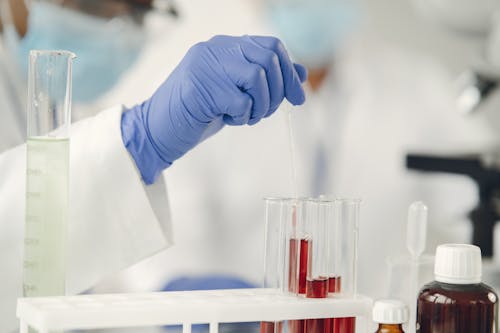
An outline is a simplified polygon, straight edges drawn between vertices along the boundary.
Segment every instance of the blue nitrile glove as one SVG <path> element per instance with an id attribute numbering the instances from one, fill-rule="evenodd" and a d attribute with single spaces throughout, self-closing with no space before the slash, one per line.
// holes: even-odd
<path id="1" fill-rule="evenodd" d="M 305 81 L 307 76 L 305 68 L 297 64 L 293 64 L 281 42 L 276 37 L 246 36 L 241 37 L 217 36 L 206 42 L 198 43 L 191 48 L 176 68 L 150 99 L 125 112 L 122 117 L 122 134 L 125 145 L 137 164 L 146 184 L 152 184 L 161 172 L 203 139 L 219 130 L 224 124 L 231 125 L 256 124 L 259 120 L 272 114 L 285 98 L 294 105 L 304 104 L 305 96 L 301 83 Z"/>
<path id="2" fill-rule="evenodd" d="M 203 275 L 199 276 L 180 276 L 167 282 L 162 289 L 162 291 L 180 291 L 203 290 L 235 289 L 255 288 L 256 286 L 240 278 L 228 275 Z"/>

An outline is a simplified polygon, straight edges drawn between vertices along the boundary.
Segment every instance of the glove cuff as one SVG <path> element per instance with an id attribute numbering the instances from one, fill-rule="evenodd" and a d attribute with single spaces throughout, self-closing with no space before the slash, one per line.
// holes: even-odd
<path id="1" fill-rule="evenodd" d="M 153 184 L 159 176 L 163 170 L 169 167 L 172 164 L 162 159 L 155 149 L 154 145 L 148 135 L 144 125 L 145 124 L 141 105 L 135 105 L 132 109 L 123 111 L 121 122 L 121 129 L 123 142 L 128 151 L 133 158 L 141 174 L 143 181 L 148 185 Z"/>

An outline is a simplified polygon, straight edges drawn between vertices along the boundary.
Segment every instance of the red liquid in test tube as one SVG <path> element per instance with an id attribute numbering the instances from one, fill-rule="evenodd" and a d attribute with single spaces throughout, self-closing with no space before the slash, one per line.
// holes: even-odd
<path id="1" fill-rule="evenodd" d="M 328 292 L 331 293 L 336 293 L 340 292 L 341 286 L 341 277 L 330 277 L 328 280 Z"/>
<path id="2" fill-rule="evenodd" d="M 327 320 L 331 321 L 327 324 L 329 330 L 326 332 L 331 333 L 355 333 L 355 317 L 346 317 L 344 318 L 332 318 Z M 341 290 L 341 277 L 329 277 L 329 293 L 339 293 Z"/>
<path id="3" fill-rule="evenodd" d="M 310 241 L 306 239 L 295 239 L 291 238 L 290 241 L 289 266 L 289 291 L 300 294 L 306 294 L 306 284 L 308 261 Z"/>
<path id="4" fill-rule="evenodd" d="M 326 278 L 318 278 L 310 280 L 307 280 L 306 297 L 311 298 L 326 298 L 328 295 L 328 285 L 329 279 L 325 277 Z M 306 322 L 306 333 L 329 333 L 328 328 L 329 330 L 330 319 L 307 319 Z"/>
<path id="5" fill-rule="evenodd" d="M 288 288 L 289 292 L 296 293 L 298 292 L 298 283 L 297 266 L 298 246 L 299 240 L 291 238 L 289 242 L 289 269 L 288 284 Z"/>
<path id="6" fill-rule="evenodd" d="M 282 333 L 283 331 L 283 323 L 281 322 L 261 322 L 260 325 L 260 333 Z"/>
<path id="7" fill-rule="evenodd" d="M 291 238 L 289 245 L 289 291 L 294 293 L 305 294 L 307 282 L 306 283 L 310 241 L 306 239 L 299 239 Z M 288 324 L 290 333 L 306 333 L 305 328 L 305 320 L 290 320 Z"/>
<path id="8" fill-rule="evenodd" d="M 306 297 L 311 298 L 325 298 L 328 296 L 328 292 L 329 290 L 328 285 L 329 279 L 327 278 L 318 278 L 311 280 L 307 279 Z"/>
<path id="9" fill-rule="evenodd" d="M 334 333 L 354 333 L 355 331 L 355 317 L 346 317 L 344 318 L 334 318 L 333 323 Z"/>

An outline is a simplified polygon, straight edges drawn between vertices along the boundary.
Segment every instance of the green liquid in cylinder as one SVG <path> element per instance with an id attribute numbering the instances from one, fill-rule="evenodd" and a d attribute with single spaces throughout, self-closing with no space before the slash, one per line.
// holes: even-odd
<path id="1" fill-rule="evenodd" d="M 26 211 L 25 225 L 23 275 L 23 293 L 24 297 L 49 296 L 65 295 L 66 243 L 66 235 L 69 204 L 69 139 L 51 138 L 36 138 L 28 138 L 27 145 Z"/>

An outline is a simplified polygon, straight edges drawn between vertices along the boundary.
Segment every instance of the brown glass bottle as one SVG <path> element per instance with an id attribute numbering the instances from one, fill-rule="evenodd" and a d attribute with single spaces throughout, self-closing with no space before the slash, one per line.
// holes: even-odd
<path id="1" fill-rule="evenodd" d="M 378 330 L 374 333 L 404 333 L 402 326 L 402 324 L 379 324 Z"/>
<path id="2" fill-rule="evenodd" d="M 482 283 L 472 284 L 452 284 L 435 281 L 424 286 L 419 295 L 417 303 L 417 333 L 494 333 L 498 332 L 498 326 L 497 319 L 498 307 L 497 296 L 493 289 Z"/>

